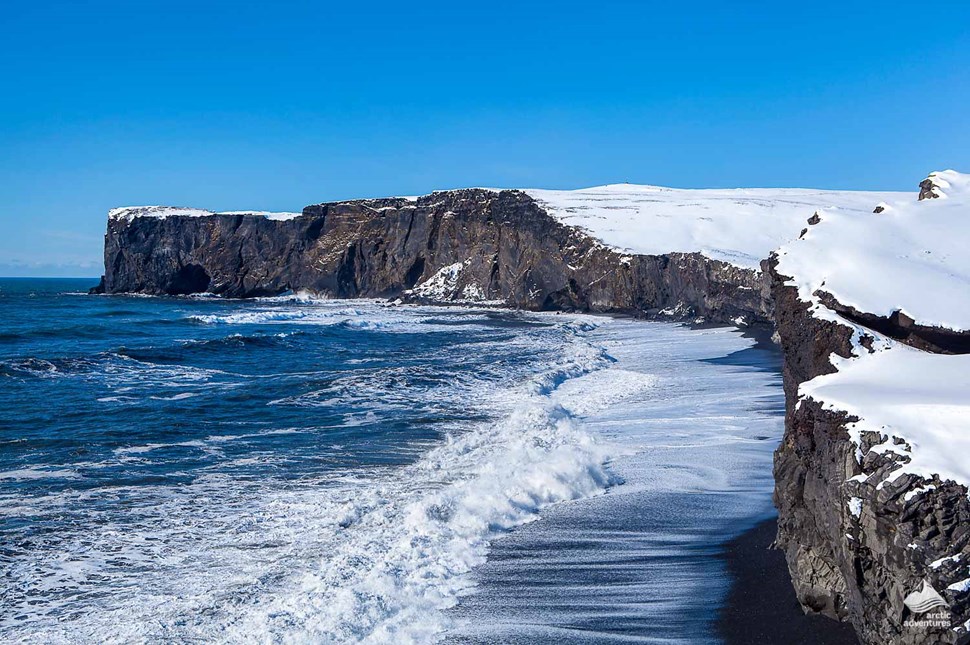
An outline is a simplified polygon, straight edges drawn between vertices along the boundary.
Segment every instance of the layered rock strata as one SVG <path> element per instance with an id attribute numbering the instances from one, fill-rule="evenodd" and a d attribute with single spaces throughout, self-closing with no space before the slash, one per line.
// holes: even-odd
<path id="1" fill-rule="evenodd" d="M 109 220 L 105 243 L 105 274 L 97 290 L 104 293 L 186 294 L 206 292 L 229 297 L 263 296 L 304 290 L 331 298 L 400 298 L 428 302 L 465 303 L 488 302 L 532 310 L 573 310 L 671 316 L 684 319 L 699 317 L 716 322 L 769 322 L 770 314 L 767 285 L 761 272 L 710 259 L 699 253 L 652 255 L 623 254 L 550 216 L 536 201 L 522 192 L 472 189 L 435 193 L 412 200 L 395 198 L 308 205 L 299 216 L 272 219 L 256 214 L 195 214 L 158 216 L 119 211 Z"/>

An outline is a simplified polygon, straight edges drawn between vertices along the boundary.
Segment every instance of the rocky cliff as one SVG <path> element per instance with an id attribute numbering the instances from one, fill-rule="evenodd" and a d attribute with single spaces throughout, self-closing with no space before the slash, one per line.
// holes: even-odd
<path id="1" fill-rule="evenodd" d="M 778 545 L 784 550 L 798 597 L 805 609 L 852 623 L 864 644 L 966 643 L 970 614 L 970 500 L 965 483 L 956 483 L 970 458 L 960 433 L 966 434 L 965 412 L 969 393 L 960 378 L 969 348 L 967 331 L 919 321 L 919 297 L 898 288 L 889 304 L 913 303 L 913 311 L 861 311 L 858 304 L 878 289 L 874 282 L 892 275 L 869 276 L 869 287 L 855 290 L 832 269 L 811 283 L 798 280 L 806 264 L 774 256 L 770 268 L 778 331 L 784 355 L 784 384 L 786 395 L 786 431 L 775 457 L 775 502 L 779 512 Z M 911 593 L 922 588 L 924 580 L 948 606 L 922 613 L 913 610 Z M 927 228 L 938 214 L 928 209 L 911 208 Z M 825 257 L 810 257 L 812 243 L 806 242 L 806 252 L 796 247 L 790 254 L 825 262 Z M 851 376 L 869 362 L 884 373 L 867 372 L 864 379 Z M 918 261 L 941 248 L 920 243 Z M 917 280 L 922 290 L 930 290 L 943 279 L 936 273 L 936 280 Z M 860 256 L 846 264 L 855 271 L 867 265 Z M 944 450 L 934 449 L 930 435 L 944 438 Z M 906 265 L 906 253 L 892 249 L 896 262 Z M 845 234 L 838 221 L 831 223 L 833 236 Z M 891 226 L 873 214 L 872 228 Z M 926 365 L 925 370 L 907 369 L 906 365 Z M 930 188 L 923 182 L 921 200 Z"/>
<path id="2" fill-rule="evenodd" d="M 705 257 L 701 253 L 625 254 L 607 247 L 585 233 L 550 216 L 540 204 L 523 192 L 471 189 L 435 193 L 413 200 L 397 198 L 309 205 L 297 216 L 280 219 L 251 214 L 150 213 L 121 209 L 110 217 L 105 242 L 105 274 L 97 290 L 106 293 L 188 294 L 206 292 L 233 297 L 262 296 L 304 290 L 335 298 L 375 297 L 437 302 L 496 302 L 523 309 L 617 312 L 725 321 L 768 322 L 770 315 L 767 286 L 762 273 Z"/>
<path id="3" fill-rule="evenodd" d="M 970 621 L 970 600 L 965 593 L 950 593 L 950 612 L 942 625 L 905 626 L 921 618 L 907 609 L 902 600 L 925 580 L 941 591 L 967 577 L 964 562 L 970 561 L 970 504 L 966 487 L 951 482 L 905 475 L 897 479 L 886 479 L 895 468 L 896 454 L 872 450 L 887 439 L 878 432 L 864 432 L 859 445 L 850 438 L 850 427 L 857 417 L 811 398 L 799 398 L 799 385 L 836 370 L 828 359 L 833 354 L 847 358 L 853 355 L 853 326 L 815 318 L 778 273 L 773 272 L 779 332 L 784 353 L 784 380 L 786 395 L 786 432 L 775 458 L 775 503 L 779 512 L 778 545 L 784 550 L 798 598 L 806 610 L 852 622 L 864 643 L 957 643 L 962 634 L 949 628 Z"/>

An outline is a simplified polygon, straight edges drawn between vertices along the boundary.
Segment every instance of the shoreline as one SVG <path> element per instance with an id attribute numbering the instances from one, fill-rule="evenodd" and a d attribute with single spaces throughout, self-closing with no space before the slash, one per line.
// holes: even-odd
<path id="1" fill-rule="evenodd" d="M 776 531 L 776 522 L 773 518 L 758 523 L 746 531 L 722 544 L 723 551 L 715 557 L 723 558 L 727 574 L 727 591 L 713 621 L 713 632 L 729 644 L 759 643 L 793 645 L 823 643 L 835 645 L 854 645 L 858 642 L 851 626 L 822 617 L 804 615 L 796 599 L 783 554 L 772 547 Z M 699 323 L 682 320 L 643 318 L 618 312 L 537 312 L 500 306 L 476 305 L 469 303 L 437 303 L 429 306 L 442 308 L 491 310 L 539 314 L 578 314 L 606 319 L 671 323 L 696 331 L 729 327 L 736 329 L 741 335 L 754 341 L 752 346 L 726 356 L 702 360 L 718 364 L 736 364 L 779 373 L 781 355 L 778 347 L 771 339 L 772 328 L 766 325 L 741 326 L 721 323 Z M 383 304 L 425 307 L 430 305 L 421 303 L 389 303 Z M 382 299 L 339 299 L 350 302 L 361 300 L 380 303 Z M 220 300 L 250 300 L 224 298 Z"/>
<path id="2" fill-rule="evenodd" d="M 797 601 L 783 553 L 773 546 L 777 528 L 777 519 L 773 517 L 760 523 L 723 545 L 723 556 L 730 580 L 730 588 L 718 613 L 716 624 L 717 633 L 727 645 L 815 645 L 822 643 L 829 645 L 855 645 L 859 642 L 851 625 L 817 615 L 805 615 Z"/>
<path id="3" fill-rule="evenodd" d="M 726 645 L 819 645 L 857 645 L 859 641 L 852 626 L 818 615 L 806 615 L 797 600 L 784 554 L 774 547 L 777 530 L 777 515 L 773 512 L 770 518 L 761 520 L 740 534 L 723 543 L 721 555 L 728 577 L 728 590 L 717 612 L 714 631 Z M 780 348 L 771 338 L 772 329 L 765 327 L 742 328 L 743 335 L 754 340 L 755 345 L 739 355 L 714 360 L 722 363 L 729 362 L 764 368 L 763 362 L 752 360 L 752 356 L 759 354 L 773 363 L 773 368 L 780 375 L 782 358 Z"/>
<path id="4" fill-rule="evenodd" d="M 604 440 L 638 448 L 635 452 L 617 457 L 610 467 L 624 482 L 601 495 L 554 506 L 541 513 L 541 520 L 516 528 L 492 542 L 487 560 L 475 570 L 475 590 L 449 611 L 449 625 L 443 643 L 462 644 L 559 642 L 586 645 L 627 642 L 640 639 L 661 642 L 719 643 L 716 616 L 733 582 L 721 557 L 724 542 L 771 514 L 771 455 L 780 436 L 783 411 L 780 388 L 780 354 L 775 346 L 728 327 L 699 329 L 685 324 L 631 319 L 590 332 L 590 341 L 608 349 L 618 374 L 645 373 L 655 377 L 656 386 L 595 412 L 581 415 L 585 431 Z"/>

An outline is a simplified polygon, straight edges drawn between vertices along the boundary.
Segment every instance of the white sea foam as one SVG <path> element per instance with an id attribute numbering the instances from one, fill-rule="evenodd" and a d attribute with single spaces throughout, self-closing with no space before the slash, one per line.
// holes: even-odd
<path id="1" fill-rule="evenodd" d="M 155 450 L 164 448 L 179 447 L 199 448 L 203 449 L 207 448 L 207 444 L 198 440 L 170 443 L 155 443 L 133 446 L 118 448 L 113 451 L 116 455 L 121 456 L 146 453 Z"/>
<path id="2" fill-rule="evenodd" d="M 269 310 L 239 312 L 227 314 L 192 315 L 189 319 L 208 324 L 255 324 L 279 322 L 291 322 L 303 319 L 310 315 L 310 311 L 287 309 Z"/>
<path id="3" fill-rule="evenodd" d="M 170 401 L 177 401 L 195 397 L 198 396 L 198 393 L 188 392 L 184 392 L 169 396 L 151 396 L 150 398 L 155 400 Z"/>
<path id="4" fill-rule="evenodd" d="M 543 344 L 561 357 L 524 382 L 513 383 L 483 375 L 482 380 L 450 383 L 426 390 L 393 387 L 394 380 L 408 373 L 365 368 L 313 393 L 282 400 L 278 404 L 312 404 L 315 398 L 342 396 L 358 412 L 345 418 L 348 426 L 377 418 L 365 403 L 370 399 L 394 406 L 399 395 L 458 400 L 492 420 L 461 428 L 409 466 L 338 470 L 298 481 L 238 477 L 224 469 L 209 469 L 188 484 L 69 490 L 33 499 L 30 510 L 0 494 L 0 510 L 20 509 L 19 516 L 85 508 L 90 518 L 82 529 L 57 536 L 6 571 L 16 592 L 5 600 L 11 610 L 0 615 L 0 635 L 16 640 L 27 635 L 42 642 L 251 642 L 427 642 L 453 626 L 447 610 L 475 588 L 474 568 L 485 561 L 494 538 L 535 519 L 552 504 L 600 495 L 617 480 L 606 463 L 637 448 L 618 433 L 592 431 L 583 418 L 654 392 L 660 398 L 663 381 L 646 371 L 617 368 L 608 353 L 611 326 L 636 334 L 639 323 L 619 323 L 591 317 L 538 315 L 534 319 L 556 324 L 556 331 L 522 332 L 500 341 L 510 347 Z M 134 445 L 115 450 L 118 460 L 150 458 L 155 451 L 174 448 L 211 452 L 270 433 L 313 432 L 306 428 L 280 428 L 211 436 L 191 441 Z M 245 467 L 271 458 L 262 452 L 234 458 L 230 466 Z M 204 386 L 214 374 L 188 371 L 191 387 Z M 123 499 L 127 513 L 123 523 L 104 510 Z M 383 311 L 365 316 L 410 316 L 415 326 L 414 313 Z M 604 323 L 606 331 L 591 343 L 587 331 Z M 690 444 L 691 437 L 665 437 L 671 443 Z M 165 382 L 177 382 L 175 374 L 159 373 Z M 460 316 L 450 309 L 439 315 Z M 460 351 L 476 351 L 471 343 Z"/>
<path id="5" fill-rule="evenodd" d="M 66 469 L 38 468 L 24 468 L 22 469 L 12 470 L 0 472 L 0 480 L 21 480 L 44 479 L 75 479 L 81 476 L 73 470 Z"/>
<path id="6" fill-rule="evenodd" d="M 65 492 L 46 501 L 58 505 L 94 504 L 106 495 L 132 496 L 133 525 L 123 529 L 109 521 L 63 543 L 60 549 L 40 550 L 33 561 L 17 563 L 12 574 L 24 582 L 24 596 L 10 601 L 23 609 L 0 618 L 0 628 L 11 634 L 31 634 L 47 642 L 135 642 L 171 638 L 243 642 L 253 634 L 295 642 L 411 642 L 427 640 L 446 626 L 440 610 L 453 605 L 473 584 L 470 571 L 485 559 L 491 538 L 532 519 L 547 505 L 600 493 L 613 481 L 604 466 L 610 451 L 582 428 L 566 404 L 551 397 L 561 383 L 609 367 L 610 360 L 567 325 L 563 326 L 562 357 L 546 371 L 511 389 L 494 387 L 485 398 L 468 402 L 492 411 L 493 421 L 462 430 L 409 467 L 342 473 L 296 486 L 266 488 L 266 482 L 240 482 L 216 471 L 185 488 L 141 487 L 126 490 Z M 126 590 L 99 597 L 96 611 L 85 612 L 65 625 L 49 619 L 97 590 L 104 575 Z M 155 443 L 117 449 L 121 460 L 172 447 L 211 450 L 239 435 L 165 444 Z M 46 606 L 25 611 L 30 597 L 45 593 Z"/>
<path id="7" fill-rule="evenodd" d="M 494 404 L 509 411 L 502 419 L 451 439 L 393 478 L 393 484 L 350 497 L 339 509 L 335 522 L 345 530 L 338 535 L 334 555 L 320 571 L 306 574 L 300 582 L 301 593 L 274 597 L 269 607 L 248 614 L 240 632 L 277 633 L 299 626 L 289 637 L 296 641 L 361 642 L 421 642 L 429 639 L 446 627 L 440 610 L 454 605 L 474 585 L 469 573 L 486 558 L 490 538 L 534 518 L 547 505 L 601 493 L 614 478 L 603 468 L 610 450 L 584 431 L 568 409 L 550 397 L 557 384 L 609 366 L 603 352 L 578 339 L 570 347 L 570 354 L 548 371 L 500 397 Z M 387 504 L 386 494 L 397 485 L 408 491 L 405 504 Z"/>
<path id="8" fill-rule="evenodd" d="M 299 299 L 279 301 L 268 299 L 274 305 L 252 310 L 215 314 L 198 314 L 189 316 L 190 320 L 208 325 L 295 324 L 326 326 L 339 325 L 364 330 L 395 332 L 419 332 L 454 331 L 453 323 L 459 322 L 467 329 L 485 329 L 473 324 L 478 314 L 469 311 L 458 314 L 452 309 L 426 307 L 420 308 L 421 316 L 415 316 L 415 307 L 401 306 L 390 306 L 372 301 L 365 301 L 349 307 L 345 301 Z"/>
<path id="9" fill-rule="evenodd" d="M 783 397 L 777 372 L 745 365 L 746 361 L 708 361 L 751 347 L 752 341 L 729 329 L 685 330 L 675 325 L 619 320 L 583 335 L 591 342 L 604 348 L 616 362 L 610 367 L 564 383 L 551 396 L 579 415 L 584 430 L 611 446 L 610 470 L 623 479 L 623 485 L 610 489 L 609 493 L 545 509 L 541 519 L 493 543 L 489 560 L 474 573 L 480 585 L 448 614 L 445 643 L 645 642 L 658 643 L 716 643 L 710 618 L 729 587 L 719 544 L 771 514 L 771 457 L 782 430 Z M 751 352 L 761 361 L 767 354 Z"/>

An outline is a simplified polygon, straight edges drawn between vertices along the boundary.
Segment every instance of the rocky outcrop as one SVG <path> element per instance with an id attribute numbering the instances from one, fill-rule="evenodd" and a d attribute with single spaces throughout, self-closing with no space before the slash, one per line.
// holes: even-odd
<path id="1" fill-rule="evenodd" d="M 786 431 L 775 457 L 775 503 L 779 512 L 778 544 L 784 551 L 800 603 L 807 610 L 851 622 L 864 644 L 964 643 L 966 633 L 950 629 L 970 621 L 970 602 L 967 595 L 947 588 L 966 577 L 966 563 L 970 562 L 970 501 L 967 489 L 954 483 L 905 475 L 895 479 L 887 477 L 900 457 L 894 453 L 869 449 L 887 439 L 878 432 L 863 432 L 858 446 L 850 439 L 849 426 L 856 419 L 809 397 L 799 400 L 799 385 L 835 370 L 829 356 L 852 356 L 854 334 L 860 333 L 861 352 L 872 339 L 866 329 L 885 334 L 923 350 L 966 353 L 966 334 L 916 324 L 896 316 L 888 318 L 861 313 L 844 306 L 830 296 L 822 297 L 831 311 L 841 312 L 846 321 L 815 316 L 772 262 L 770 269 L 778 330 L 784 355 L 784 384 L 786 395 Z M 942 593 L 951 606 L 938 614 L 913 614 L 902 601 L 925 580 Z"/>
<path id="2" fill-rule="evenodd" d="M 699 253 L 673 253 L 662 255 L 626 255 L 601 244 L 588 235 L 551 217 L 537 202 L 522 192 L 473 189 L 434 193 L 414 200 L 395 198 L 309 205 L 298 218 L 278 219 L 242 214 L 212 214 L 204 216 L 142 216 L 110 218 L 105 241 L 105 274 L 97 291 L 108 293 L 185 294 L 207 292 L 230 297 L 263 296 L 305 290 L 336 298 L 375 297 L 437 302 L 500 302 L 513 307 L 535 310 L 573 310 L 706 319 L 712 321 L 767 322 L 770 318 L 768 289 L 762 273 L 709 259 Z"/>

